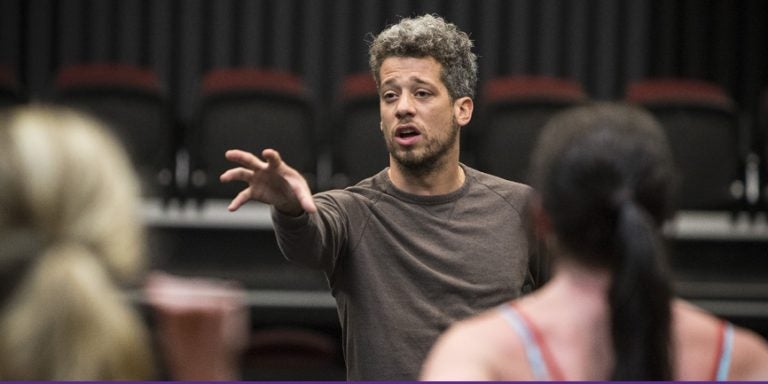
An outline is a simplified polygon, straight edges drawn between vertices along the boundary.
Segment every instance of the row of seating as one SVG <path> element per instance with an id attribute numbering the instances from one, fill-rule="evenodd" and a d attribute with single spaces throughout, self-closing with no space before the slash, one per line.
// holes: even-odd
<path id="1" fill-rule="evenodd" d="M 664 127 L 682 177 L 678 208 L 694 210 L 731 210 L 748 209 L 759 202 L 754 188 L 759 189 L 759 182 L 755 179 L 759 174 L 756 170 L 747 177 L 748 164 L 758 165 L 740 145 L 743 139 L 738 111 L 734 102 L 720 86 L 699 80 L 667 79 L 647 79 L 629 83 L 623 100 L 642 106 L 654 114 Z M 542 127 L 549 117 L 563 108 L 588 102 L 589 98 L 577 82 L 561 79 L 534 77 L 510 77 L 492 80 L 486 85 L 483 97 L 485 109 L 481 115 L 486 121 L 481 124 L 471 145 L 476 157 L 476 165 L 480 168 L 509 179 L 525 181 L 530 151 Z"/>
<path id="2" fill-rule="evenodd" d="M 66 67 L 59 71 L 55 80 L 55 100 L 61 103 L 88 110 L 110 122 L 127 146 L 144 182 L 146 195 L 166 197 L 231 198 L 242 186 L 219 184 L 218 175 L 231 166 L 222 156 L 226 149 L 235 147 L 257 151 L 266 147 L 278 148 L 286 161 L 304 174 L 314 190 L 346 186 L 373 174 L 387 165 L 386 149 L 377 127 L 380 121 L 376 86 L 368 73 L 352 74 L 343 79 L 329 125 L 328 136 L 320 138 L 318 110 L 302 80 L 291 73 L 255 68 L 216 69 L 206 74 L 202 80 L 199 109 L 190 126 L 182 126 L 175 117 L 163 83 L 149 69 L 126 65 L 97 64 Z M 697 80 L 675 79 L 650 79 L 628 84 L 624 100 L 646 107 L 657 116 L 667 131 L 683 178 L 679 207 L 683 209 L 741 209 L 756 205 L 761 201 L 760 157 L 742 150 L 738 109 L 733 100 L 717 85 Z M 475 122 L 463 134 L 463 161 L 482 170 L 513 180 L 525 181 L 530 151 L 543 124 L 558 110 L 590 101 L 589 96 L 576 81 L 538 76 L 508 76 L 489 80 L 483 86 L 477 105 Z M 12 77 L 0 67 L 0 105 L 24 102 Z"/>

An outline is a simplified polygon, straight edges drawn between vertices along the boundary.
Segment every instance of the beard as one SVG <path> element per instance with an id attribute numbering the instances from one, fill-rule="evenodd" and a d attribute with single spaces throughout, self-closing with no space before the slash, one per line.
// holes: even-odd
<path id="1" fill-rule="evenodd" d="M 392 138 L 386 138 L 386 142 L 389 153 L 400 166 L 403 169 L 414 175 L 421 176 L 429 174 L 438 169 L 446 155 L 456 142 L 460 129 L 459 125 L 454 118 L 447 136 L 443 138 L 432 138 L 428 140 L 422 151 L 404 150 L 398 150 L 392 142 Z"/>

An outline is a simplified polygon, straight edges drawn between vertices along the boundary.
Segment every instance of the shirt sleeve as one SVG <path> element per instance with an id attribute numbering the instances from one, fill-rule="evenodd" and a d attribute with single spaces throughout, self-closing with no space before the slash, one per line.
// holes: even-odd
<path id="1" fill-rule="evenodd" d="M 301 265 L 314 269 L 321 269 L 330 274 L 334 271 L 336 262 L 346 246 L 347 240 L 347 218 L 345 212 L 335 199 L 325 196 L 315 195 L 315 202 L 318 209 L 316 213 L 303 213 L 299 216 L 295 217 L 283 214 L 273 207 L 271 213 L 276 237 L 279 248 L 286 259 Z"/>

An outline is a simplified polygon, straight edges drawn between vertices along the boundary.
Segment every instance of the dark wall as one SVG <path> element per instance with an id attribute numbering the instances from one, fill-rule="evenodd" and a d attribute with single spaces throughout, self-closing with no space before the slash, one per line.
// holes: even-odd
<path id="1" fill-rule="evenodd" d="M 753 113 L 761 90 L 768 85 L 768 2 L 759 0 L 373 0 L 1 0 L 0 5 L 0 63 L 13 67 L 33 97 L 45 98 L 56 70 L 60 65 L 85 61 L 114 61 L 152 65 L 167 84 L 180 117 L 187 120 L 194 108 L 201 73 L 215 66 L 256 65 L 288 69 L 301 73 L 320 102 L 329 105 L 341 75 L 367 69 L 367 37 L 403 16 L 437 12 L 471 34 L 480 56 L 481 81 L 497 74 L 525 73 L 567 76 L 580 80 L 593 98 L 601 99 L 620 98 L 627 80 L 657 75 L 684 76 L 716 81 L 725 86 L 747 114 Z"/>

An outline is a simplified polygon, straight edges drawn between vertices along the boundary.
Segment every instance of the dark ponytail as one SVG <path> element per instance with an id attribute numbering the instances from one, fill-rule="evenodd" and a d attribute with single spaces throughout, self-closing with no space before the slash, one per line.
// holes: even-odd
<path id="1" fill-rule="evenodd" d="M 620 202 L 618 214 L 616 237 L 616 256 L 611 287 L 609 293 L 609 303 L 611 310 L 611 329 L 615 358 L 611 380 L 672 380 L 670 344 L 670 311 L 671 289 L 667 274 L 660 257 L 664 252 L 655 226 L 648 214 L 630 198 Z"/>
<path id="2" fill-rule="evenodd" d="M 672 288 L 667 275 L 666 260 L 660 236 L 660 226 L 671 211 L 670 205 L 676 185 L 676 174 L 668 144 L 661 128 L 651 115 L 640 109 L 616 103 L 598 103 L 572 109 L 553 118 L 546 126 L 533 157 L 531 179 L 553 228 L 558 244 L 565 252 L 555 257 L 566 257 L 586 267 L 612 271 L 612 283 L 606 298 L 609 305 L 614 364 L 611 380 L 671 380 L 673 376 L 670 331 Z"/>

